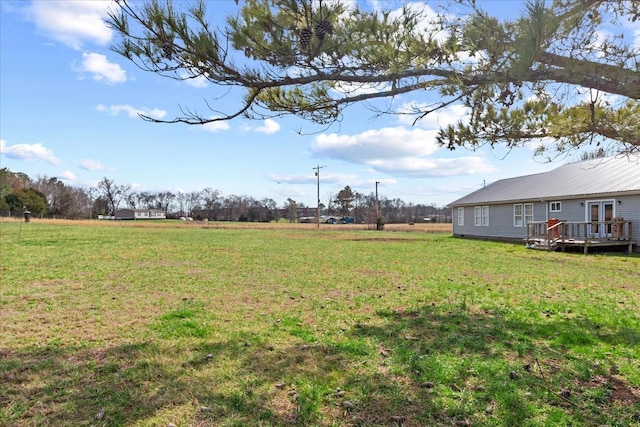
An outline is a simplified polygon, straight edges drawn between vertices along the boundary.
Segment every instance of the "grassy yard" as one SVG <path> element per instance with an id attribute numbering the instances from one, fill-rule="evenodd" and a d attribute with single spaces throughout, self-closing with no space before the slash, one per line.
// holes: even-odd
<path id="1" fill-rule="evenodd" d="M 636 255 L 585 255 L 531 251 L 520 245 L 455 239 L 444 233 L 374 231 L 329 227 L 243 229 L 191 224 L 141 227 L 139 223 L 44 223 L 36 220 L 30 223 L 0 222 L 0 425 L 193 426 L 640 426 L 640 258 Z"/>

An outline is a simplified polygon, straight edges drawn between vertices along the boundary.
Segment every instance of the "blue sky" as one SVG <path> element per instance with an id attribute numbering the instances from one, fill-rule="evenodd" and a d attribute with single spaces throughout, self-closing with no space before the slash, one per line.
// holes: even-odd
<path id="1" fill-rule="evenodd" d="M 396 116 L 374 117 L 371 111 L 358 106 L 347 109 L 342 125 L 325 130 L 293 117 L 260 121 L 236 120 L 203 127 L 178 124 L 153 124 L 137 118 L 138 111 L 159 118 L 170 118 L 179 114 L 180 106 L 202 107 L 216 93 L 215 88 L 201 81 L 186 83 L 167 79 L 142 71 L 109 49 L 115 42 L 114 34 L 102 22 L 109 1 L 0 1 L 1 22 L 0 71 L 1 98 L 0 111 L 1 167 L 26 173 L 33 178 L 40 176 L 56 177 L 73 186 L 93 186 L 105 176 L 119 184 L 130 184 L 138 191 L 198 191 L 206 187 L 218 189 L 225 195 L 248 195 L 257 199 L 272 198 L 280 205 L 289 198 L 315 207 L 317 187 L 313 167 L 320 165 L 321 198 L 324 203 L 346 185 L 365 194 L 372 193 L 378 180 L 380 194 L 389 198 L 399 198 L 409 203 L 444 205 L 488 183 L 502 178 L 545 171 L 558 166 L 534 159 L 531 149 L 523 148 L 507 153 L 503 150 L 449 151 L 435 146 L 437 124 L 445 124 L 464 116 L 464 110 L 455 106 L 414 126 Z M 513 1 L 485 1 L 486 7 L 511 18 L 523 4 Z M 234 1 L 218 0 L 211 9 L 220 18 L 236 7 Z M 395 105 L 424 102 L 414 94 L 397 99 Z M 388 2 L 399 7 L 402 2 Z M 217 102 L 233 102 L 232 98 Z"/>

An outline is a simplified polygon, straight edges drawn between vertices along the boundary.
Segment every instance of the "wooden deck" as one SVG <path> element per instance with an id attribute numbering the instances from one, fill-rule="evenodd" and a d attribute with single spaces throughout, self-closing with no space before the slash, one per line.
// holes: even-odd
<path id="1" fill-rule="evenodd" d="M 628 252 L 632 252 L 634 246 L 637 242 L 632 239 L 632 221 L 614 220 L 612 221 L 590 222 L 560 221 L 536 221 L 527 223 L 527 233 L 525 241 L 529 248 L 548 250 L 565 250 L 569 247 L 582 247 L 586 255 L 592 247 L 609 247 L 626 246 Z"/>

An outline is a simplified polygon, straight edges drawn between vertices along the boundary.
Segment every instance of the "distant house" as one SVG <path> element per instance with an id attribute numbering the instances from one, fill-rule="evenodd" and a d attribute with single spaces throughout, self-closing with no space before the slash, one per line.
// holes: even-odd
<path id="1" fill-rule="evenodd" d="M 548 249 L 565 248 L 572 245 L 583 247 L 586 254 L 589 247 L 600 246 L 626 245 L 630 251 L 640 240 L 640 156 L 629 156 L 591 160 L 563 165 L 548 172 L 499 180 L 451 203 L 454 236 L 527 241 L 530 246 Z"/>
<path id="2" fill-rule="evenodd" d="M 121 209 L 116 211 L 115 215 L 115 219 L 125 220 L 148 219 L 166 219 L 166 212 L 162 210 L 152 209 Z"/>

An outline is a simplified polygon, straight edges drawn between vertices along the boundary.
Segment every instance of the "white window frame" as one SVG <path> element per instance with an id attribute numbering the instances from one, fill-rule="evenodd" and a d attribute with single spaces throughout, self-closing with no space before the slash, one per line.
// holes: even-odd
<path id="1" fill-rule="evenodd" d="M 533 221 L 534 219 L 534 207 L 533 203 L 525 203 L 523 206 L 523 215 L 524 223 L 525 225 Z"/>
<path id="2" fill-rule="evenodd" d="M 487 205 L 483 206 L 482 207 L 482 226 L 484 226 L 488 227 L 489 225 L 489 206 Z"/>
<path id="3" fill-rule="evenodd" d="M 460 226 L 464 226 L 464 207 L 458 207 L 457 210 L 457 225 Z"/>
<path id="4" fill-rule="evenodd" d="M 474 226 L 489 226 L 489 208 L 488 204 L 483 206 L 474 206 Z"/>
<path id="5" fill-rule="evenodd" d="M 522 204 L 514 204 L 513 207 L 513 223 L 514 227 L 523 227 L 524 225 L 524 220 L 523 209 Z"/>
<path id="6" fill-rule="evenodd" d="M 561 212 L 562 210 L 562 208 L 561 201 L 553 201 L 555 202 L 550 202 L 549 207 L 550 212 Z"/>

